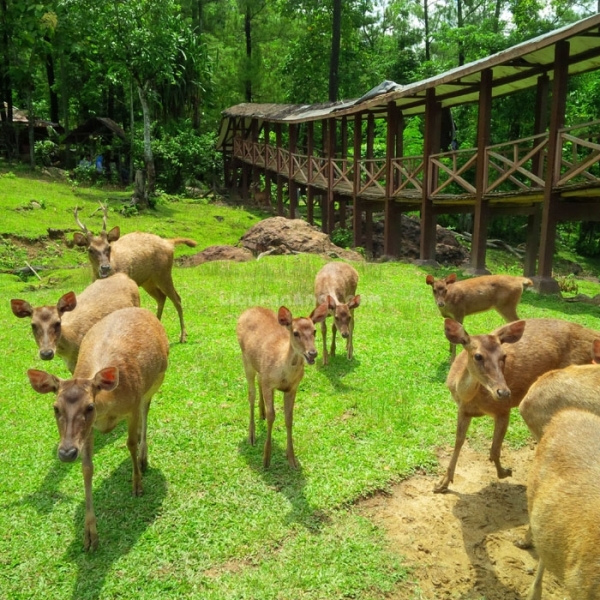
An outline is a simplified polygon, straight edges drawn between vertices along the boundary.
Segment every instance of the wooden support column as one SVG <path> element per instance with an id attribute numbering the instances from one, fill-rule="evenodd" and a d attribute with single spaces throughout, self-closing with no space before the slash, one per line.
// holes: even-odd
<path id="1" fill-rule="evenodd" d="M 353 247 L 363 246 L 362 237 L 362 202 L 358 193 L 360 185 L 360 166 L 362 138 L 362 113 L 357 113 L 354 118 L 353 161 L 353 222 L 352 226 L 353 230 Z"/>
<path id="2" fill-rule="evenodd" d="M 328 190 L 325 190 L 320 193 L 319 199 L 319 203 L 321 215 L 321 228 L 324 233 L 327 233 L 329 228 L 328 221 L 328 202 L 329 194 Z M 328 147 L 328 121 L 324 118 L 321 122 L 321 155 L 324 159 L 327 157 Z"/>
<path id="3" fill-rule="evenodd" d="M 557 195 L 553 192 L 553 187 L 560 173 L 561 155 L 562 149 L 559 145 L 558 134 L 560 129 L 564 126 L 568 77 L 568 67 L 570 47 L 569 43 L 565 41 L 559 41 L 555 46 L 554 73 L 552 103 L 549 130 L 548 153 L 548 161 L 545 179 L 544 204 L 543 203 L 538 273 L 534 280 L 535 289 L 541 293 L 560 293 L 558 283 L 552 277 L 553 256 L 556 244 L 555 238 L 556 234 L 558 199 Z"/>
<path id="4" fill-rule="evenodd" d="M 310 120 L 307 124 L 307 165 L 307 220 L 312 226 L 314 223 L 314 189 L 312 185 L 313 175 L 313 165 L 314 143 L 314 122 Z"/>
<path id="5" fill-rule="evenodd" d="M 295 124 L 289 124 L 289 150 L 290 154 L 289 163 L 288 191 L 289 197 L 289 218 L 292 219 L 296 218 L 297 203 L 298 195 L 298 186 L 294 178 L 294 165 L 293 156 L 291 156 L 297 152 L 298 126 Z"/>
<path id="6" fill-rule="evenodd" d="M 485 266 L 487 235 L 487 229 L 489 214 L 488 202 L 484 198 L 485 189 L 487 184 L 487 168 L 485 151 L 490 142 L 491 116 L 492 92 L 493 73 L 491 69 L 485 69 L 481 74 L 479 98 L 477 145 L 477 161 L 475 179 L 476 194 L 475 199 L 475 210 L 473 220 L 473 233 L 470 264 L 469 272 L 476 274 L 489 274 Z"/>
<path id="7" fill-rule="evenodd" d="M 528 216 L 526 246 L 526 253 L 524 259 L 524 267 L 523 274 L 527 277 L 533 277 L 536 272 L 537 258 L 540 240 L 540 234 L 542 210 L 542 206 L 537 206 L 534 214 Z M 536 97 L 536 105 L 534 127 L 534 135 L 545 132 L 548 124 L 549 104 L 549 97 L 550 81 L 548 75 L 544 74 L 538 78 L 537 82 Z M 532 164 L 532 170 L 538 177 L 543 178 L 544 168 L 543 154 L 539 153 L 533 157 Z"/>
<path id="8" fill-rule="evenodd" d="M 441 125 L 441 105 L 436 101 L 435 88 L 427 89 L 426 96 L 425 123 L 424 150 L 423 155 L 424 166 L 423 181 L 423 189 L 421 207 L 421 224 L 420 257 L 419 261 L 421 264 L 435 261 L 436 230 L 436 221 L 433 208 L 433 203 L 430 197 L 430 186 L 431 168 L 430 155 L 438 151 L 440 147 Z"/>
<path id="9" fill-rule="evenodd" d="M 258 122 L 258 120 L 253 118 L 251 122 L 251 130 L 252 152 L 252 182 L 260 183 L 260 170 L 257 164 L 258 156 L 258 148 L 260 132 Z"/>
<path id="10" fill-rule="evenodd" d="M 329 163 L 328 170 L 327 212 L 328 213 L 327 222 L 327 229 L 326 233 L 331 233 L 335 226 L 335 204 L 336 196 L 333 189 L 334 179 L 334 161 L 336 153 L 336 123 L 335 119 L 329 119 L 328 124 L 328 140 L 327 155 Z"/>
<path id="11" fill-rule="evenodd" d="M 385 207 L 384 238 L 384 254 L 388 256 L 398 257 L 400 249 L 401 223 L 401 212 L 393 196 L 394 184 L 393 159 L 395 158 L 397 126 L 397 115 L 398 111 L 395 102 L 388 102 L 387 109 L 386 158 Z"/>
<path id="12" fill-rule="evenodd" d="M 365 217 L 365 247 L 370 256 L 373 256 L 374 247 L 373 242 L 373 209 L 367 206 Z"/>

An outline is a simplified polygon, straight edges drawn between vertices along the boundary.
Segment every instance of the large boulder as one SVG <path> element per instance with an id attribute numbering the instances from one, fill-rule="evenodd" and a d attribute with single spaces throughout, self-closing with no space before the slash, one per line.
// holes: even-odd
<path id="1" fill-rule="evenodd" d="M 357 261 L 364 260 L 360 253 L 349 250 L 345 250 L 333 244 L 328 235 L 322 232 L 317 228 L 300 219 L 289 219 L 277 216 L 263 220 L 257 223 L 243 235 L 240 241 L 242 246 L 258 256 L 270 254 L 314 253 L 331 258 L 340 258 Z"/>

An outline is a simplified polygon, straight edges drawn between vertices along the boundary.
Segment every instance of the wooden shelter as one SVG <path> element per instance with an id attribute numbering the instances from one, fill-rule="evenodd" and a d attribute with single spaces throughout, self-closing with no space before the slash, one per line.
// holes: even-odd
<path id="1" fill-rule="evenodd" d="M 352 203 L 352 228 L 355 247 L 372 245 L 373 211 L 384 212 L 384 252 L 394 256 L 402 243 L 399 217 L 402 212 L 419 211 L 421 222 L 420 260 L 426 262 L 435 259 L 435 230 L 437 214 L 473 213 L 471 271 L 484 274 L 488 220 L 496 215 L 527 215 L 528 223 L 525 275 L 533 277 L 538 291 L 553 292 L 559 288 L 551 275 L 557 222 L 567 220 L 600 220 L 600 121 L 564 126 L 568 77 L 600 69 L 600 14 L 595 15 L 485 58 L 423 81 L 401 86 L 387 81 L 359 99 L 314 105 L 239 104 L 223 111 L 218 146 L 223 151 L 226 181 L 231 188 L 239 186 L 246 196 L 250 181 L 263 176 L 269 190 L 272 179 L 277 181 L 277 207 L 283 213 L 282 186 L 287 184 L 290 201 L 289 217 L 295 217 L 299 189 L 305 189 L 310 222 L 316 196 L 321 200 L 323 230 L 329 232 L 337 219 L 344 226 L 346 204 Z M 492 99 L 532 88 L 536 90 L 534 136 L 492 145 L 491 116 Z M 477 147 L 453 150 L 449 109 L 463 104 L 478 104 Z M 413 115 L 423 115 L 425 126 L 423 155 L 405 156 L 403 150 L 404 119 Z M 386 121 L 386 157 L 374 157 L 374 128 L 377 119 Z"/>

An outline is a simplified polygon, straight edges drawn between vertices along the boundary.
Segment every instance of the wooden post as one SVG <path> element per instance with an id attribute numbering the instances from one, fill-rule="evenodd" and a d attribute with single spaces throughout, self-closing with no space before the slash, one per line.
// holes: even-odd
<path id="1" fill-rule="evenodd" d="M 473 221 L 473 233 L 471 253 L 471 263 L 469 271 L 475 274 L 485 274 L 490 272 L 486 270 L 485 264 L 487 235 L 487 228 L 489 212 L 488 202 L 484 200 L 485 189 L 487 184 L 486 178 L 487 174 L 486 156 L 485 152 L 490 140 L 492 91 L 493 73 L 491 69 L 485 69 L 481 74 L 481 80 L 479 98 L 477 145 L 477 161 L 475 179 L 476 194 L 475 199 L 475 209 Z"/>
<path id="2" fill-rule="evenodd" d="M 552 277 L 553 257 L 556 245 L 555 237 L 556 233 L 558 196 L 553 192 L 553 187 L 560 172 L 561 150 L 558 137 L 559 131 L 564 125 L 566 105 L 570 44 L 565 41 L 559 41 L 555 46 L 554 75 L 548 146 L 548 161 L 545 180 L 544 202 L 542 212 L 542 218 L 538 273 L 534 280 L 535 289 L 542 293 L 560 293 L 558 283 Z"/>
<path id="3" fill-rule="evenodd" d="M 435 261 L 436 224 L 432 201 L 430 197 L 430 181 L 431 171 L 430 155 L 438 151 L 440 146 L 441 105 L 436 101 L 435 89 L 431 88 L 426 91 L 425 126 L 424 148 L 423 159 L 424 163 L 423 186 L 421 209 L 420 263 Z"/>
<path id="4" fill-rule="evenodd" d="M 292 219 L 296 218 L 297 200 L 298 187 L 296 182 L 294 179 L 294 163 L 293 156 L 297 151 L 298 127 L 297 125 L 293 123 L 289 125 L 289 150 L 290 154 L 288 183 L 289 203 L 289 218 Z"/>
<path id="5" fill-rule="evenodd" d="M 354 163 L 353 170 L 353 247 L 362 246 L 362 202 L 359 196 L 360 178 L 361 151 L 362 137 L 362 113 L 357 113 L 354 118 L 354 131 L 353 150 L 354 154 L 353 159 Z"/>
<path id="6" fill-rule="evenodd" d="M 313 173 L 314 136 L 314 122 L 310 120 L 307 124 L 307 200 L 306 198 L 307 206 L 307 219 L 310 224 L 314 224 L 314 189 L 312 185 Z"/>
<path id="7" fill-rule="evenodd" d="M 336 200 L 333 188 L 334 182 L 334 161 L 336 153 L 336 122 L 333 118 L 328 121 L 328 140 L 327 155 L 329 163 L 328 174 L 327 208 L 328 217 L 327 220 L 328 225 L 326 233 L 331 233 L 335 226 L 335 200 Z"/>
<path id="8" fill-rule="evenodd" d="M 386 160 L 385 203 L 384 242 L 384 254 L 388 256 L 398 257 L 399 253 L 401 230 L 401 213 L 393 198 L 394 180 L 393 159 L 395 158 L 397 125 L 397 108 L 395 102 L 391 101 L 387 106 Z"/>

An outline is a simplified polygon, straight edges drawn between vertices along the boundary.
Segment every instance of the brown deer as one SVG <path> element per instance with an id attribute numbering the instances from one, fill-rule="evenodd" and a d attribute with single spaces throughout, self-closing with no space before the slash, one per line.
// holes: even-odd
<path id="1" fill-rule="evenodd" d="M 291 468 L 299 467 L 294 451 L 292 436 L 293 412 L 297 388 L 304 375 L 304 363 L 313 365 L 318 354 L 315 348 L 315 325 L 326 318 L 328 307 L 325 302 L 312 311 L 310 317 L 301 317 L 293 318 L 291 312 L 284 306 L 280 307 L 277 315 L 267 308 L 255 307 L 248 309 L 240 316 L 237 326 L 237 334 L 248 384 L 248 397 L 250 410 L 249 433 L 249 444 L 254 445 L 256 441 L 255 431 L 254 408 L 256 396 L 255 379 L 258 373 L 259 387 L 259 410 L 261 419 L 267 419 L 267 434 L 263 455 L 263 467 L 268 468 L 270 464 L 272 445 L 272 429 L 275 417 L 274 394 L 276 390 L 284 392 L 284 410 L 287 433 L 287 446 L 286 455 Z"/>
<path id="2" fill-rule="evenodd" d="M 328 304 L 328 315 L 333 315 L 332 334 L 332 340 L 329 354 L 335 357 L 336 345 L 336 333 L 338 329 L 341 335 L 346 341 L 346 352 L 348 360 L 352 359 L 353 351 L 354 309 L 360 305 L 360 295 L 355 295 L 359 276 L 356 270 L 349 264 L 342 262 L 330 262 L 323 266 L 317 274 L 315 280 L 315 291 L 316 305 L 318 306 L 324 302 Z M 321 324 L 323 343 L 323 364 L 328 365 L 327 338 L 327 332 L 326 319 Z"/>
<path id="3" fill-rule="evenodd" d="M 85 494 L 85 507 L 84 550 L 93 550 L 97 547 L 98 536 L 92 496 L 93 456 L 93 428 L 107 434 L 122 420 L 128 420 L 127 446 L 131 456 L 133 468 L 133 495 L 142 495 L 142 472 L 146 470 L 148 461 L 147 444 L 147 420 L 151 399 L 162 383 L 167 368 L 169 345 L 163 326 L 151 312 L 142 308 L 125 308 L 112 313 L 93 326 L 83 339 L 72 380 L 64 380 L 42 371 L 32 369 L 28 371 L 29 382 L 37 393 L 56 393 L 54 410 L 60 437 L 57 457 L 64 462 L 73 462 L 81 455 Z"/>
<path id="4" fill-rule="evenodd" d="M 527 596 L 528 600 L 540 600 L 542 596 L 542 579 L 546 568 L 562 581 L 571 600 L 597 600 L 600 596 L 600 531 L 597 524 L 600 519 L 600 464 L 597 459 L 600 454 L 600 417 L 596 414 L 575 408 L 564 408 L 553 415 L 544 431 L 536 450 L 528 478 L 527 495 L 531 531 L 539 560 L 536 576 Z"/>
<path id="5" fill-rule="evenodd" d="M 156 235 L 142 232 L 133 232 L 120 237 L 120 230 L 117 226 L 106 232 L 107 207 L 103 206 L 104 213 L 102 233 L 95 237 L 79 219 L 77 206 L 74 212 L 76 221 L 84 233 L 76 232 L 74 236 L 74 243 L 78 246 L 87 248 L 94 279 L 105 278 L 117 272 L 125 273 L 157 301 L 157 318 L 161 319 L 164 306 L 167 296 L 178 311 L 181 331 L 180 342 L 185 342 L 187 337 L 184 321 L 181 299 L 174 286 L 172 275 L 174 247 L 179 244 L 195 247 L 196 241 L 185 238 L 164 239 Z"/>
<path id="6" fill-rule="evenodd" d="M 260 190 L 260 184 L 256 182 L 251 183 L 249 188 L 251 193 L 254 200 L 258 206 L 266 208 L 271 209 L 270 191 L 267 186 L 264 190 Z"/>
<path id="7" fill-rule="evenodd" d="M 530 279 L 523 277 L 503 275 L 495 275 L 483 276 L 457 281 L 456 274 L 451 274 L 446 277 L 437 280 L 431 275 L 427 275 L 426 283 L 432 287 L 434 299 L 442 316 L 446 318 L 450 318 L 462 324 L 465 317 L 469 315 L 494 309 L 503 317 L 506 322 L 511 322 L 519 319 L 516 310 L 524 288 L 534 285 Z M 456 344 L 450 344 L 451 362 L 456 357 Z"/>
<path id="8" fill-rule="evenodd" d="M 62 358 L 70 372 L 74 372 L 82 339 L 87 332 L 95 323 L 116 310 L 123 308 L 141 306 L 138 285 L 123 272 L 110 278 L 95 281 L 80 294 L 76 296 L 74 292 L 68 292 L 61 297 L 55 306 L 48 305 L 34 308 L 27 301 L 20 299 L 11 299 L 11 308 L 14 315 L 19 318 L 30 317 L 33 334 L 39 350 L 39 357 L 43 360 L 52 360 L 56 354 Z"/>
<path id="9" fill-rule="evenodd" d="M 519 410 L 525 422 L 536 441 L 540 440 L 546 427 L 555 413 L 564 408 L 577 408 L 590 411 L 600 416 L 600 339 L 595 339 L 592 345 L 591 358 L 595 364 L 572 365 L 564 368 L 551 371 L 541 376 L 531 387 L 519 406 Z"/>
<path id="10" fill-rule="evenodd" d="M 573 364 L 585 364 L 590 362 L 590 349 L 594 339 L 600 337 L 600 333 L 571 322 L 555 319 L 529 319 L 510 323 L 486 335 L 469 336 L 460 323 L 451 319 L 445 319 L 445 335 L 450 342 L 463 345 L 464 349 L 457 357 L 450 369 L 446 383 L 458 408 L 456 439 L 453 454 L 445 475 L 435 488 L 435 492 L 445 492 L 453 479 L 459 454 L 472 418 L 487 415 L 494 419 L 494 431 L 489 460 L 494 461 L 499 479 L 511 476 L 512 470 L 501 467 L 500 456 L 502 444 L 508 427 L 511 408 L 518 406 L 533 383 L 546 372 Z"/>

